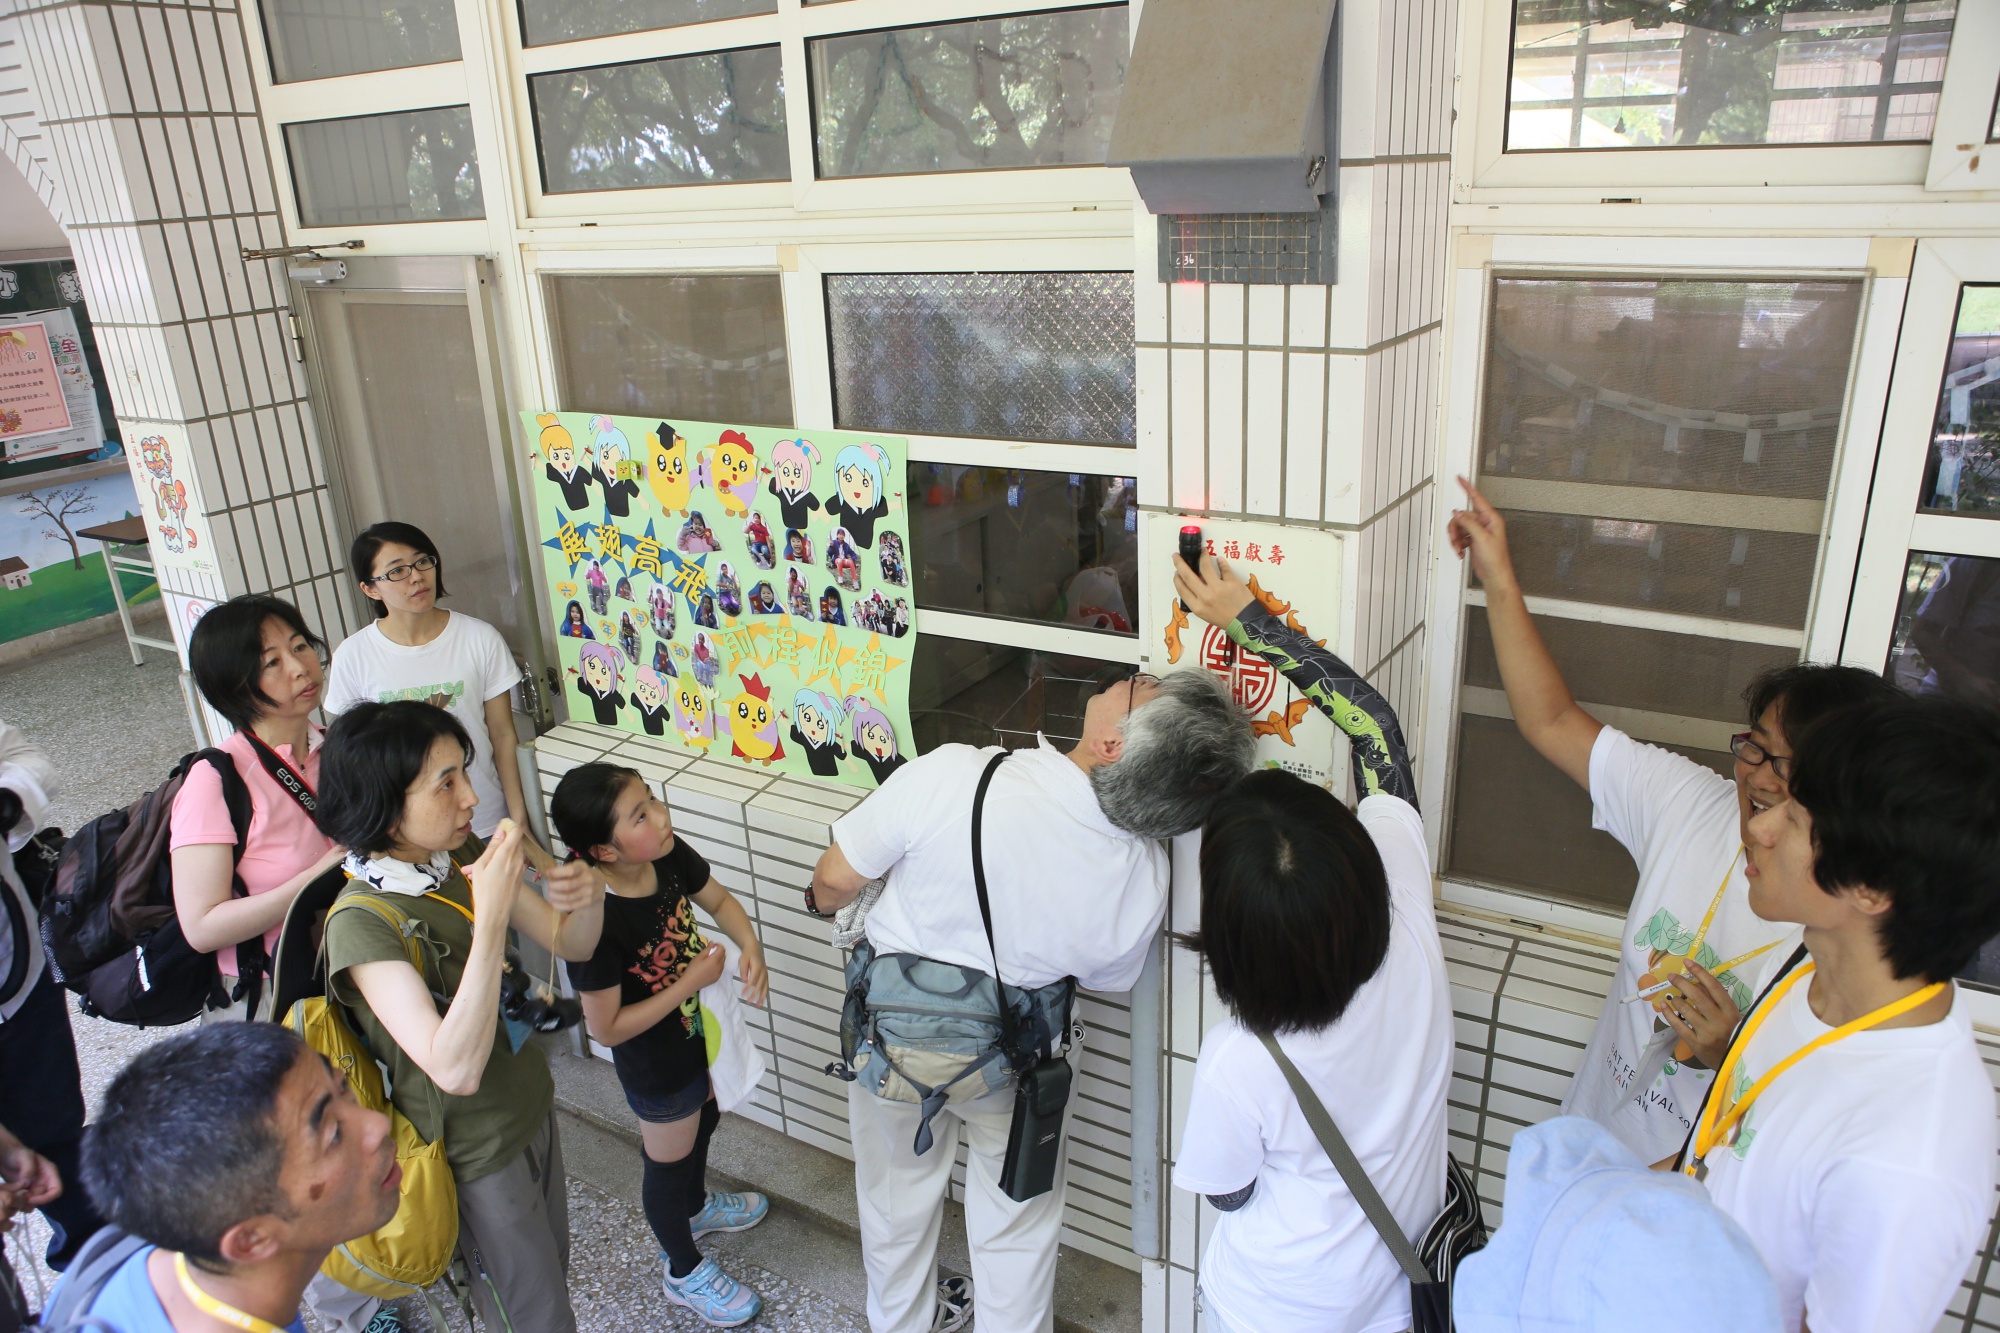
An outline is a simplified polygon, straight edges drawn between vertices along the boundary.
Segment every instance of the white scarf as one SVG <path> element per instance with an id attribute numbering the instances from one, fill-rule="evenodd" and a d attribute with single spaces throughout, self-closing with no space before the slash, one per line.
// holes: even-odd
<path id="1" fill-rule="evenodd" d="M 414 897 L 437 890 L 449 875 L 452 865 L 449 852 L 434 852 L 428 863 L 410 863 L 386 854 L 370 857 L 351 851 L 345 858 L 344 867 L 349 875 L 379 891 Z"/>

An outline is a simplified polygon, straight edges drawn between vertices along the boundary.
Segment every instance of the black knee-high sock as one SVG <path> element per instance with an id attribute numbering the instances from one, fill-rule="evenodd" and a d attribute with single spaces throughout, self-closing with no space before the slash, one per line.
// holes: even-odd
<path id="1" fill-rule="evenodd" d="M 646 1156 L 642 1192 L 642 1202 L 647 1219 L 668 1259 L 670 1273 L 676 1278 L 684 1277 L 700 1264 L 701 1256 L 693 1238 L 689 1223 L 690 1215 L 683 1205 L 688 1193 L 690 1179 L 699 1183 L 700 1177 L 693 1154 L 676 1161 L 663 1163 Z"/>
<path id="2" fill-rule="evenodd" d="M 694 1169 L 687 1179 L 687 1215 L 691 1218 L 702 1211 L 707 1201 L 706 1177 L 710 1143 L 720 1119 L 720 1109 L 712 1097 L 703 1104 L 696 1141 L 687 1159 L 694 1164 Z"/>

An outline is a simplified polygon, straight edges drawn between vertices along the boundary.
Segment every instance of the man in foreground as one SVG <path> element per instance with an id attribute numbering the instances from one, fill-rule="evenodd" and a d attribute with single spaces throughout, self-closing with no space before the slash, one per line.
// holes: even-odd
<path id="1" fill-rule="evenodd" d="M 869 881 L 886 876 L 849 977 L 882 993 L 911 974 L 939 978 L 938 1005 L 949 1005 L 995 973 L 1016 994 L 1072 986 L 1115 992 L 1131 989 L 1156 941 L 1167 903 L 1168 859 L 1160 840 L 1199 826 L 1220 793 L 1252 766 L 1255 746 L 1246 717 L 1209 674 L 1193 670 L 1162 681 L 1128 672 L 1107 677 L 1086 705 L 1083 734 L 1068 754 L 1048 743 L 1007 756 L 998 747 L 942 746 L 905 765 L 865 802 L 833 825 L 833 842 L 818 862 L 807 905 L 823 914 L 844 905 Z M 875 1020 L 884 1049 L 856 1060 L 848 1095 L 871 1324 L 874 1333 L 928 1333 L 933 1328 L 936 1244 L 959 1136 L 969 1145 L 966 1214 L 980 1333 L 1044 1333 L 1052 1327 L 1054 1277 L 1064 1190 L 1059 1159 L 1050 1190 L 1024 1200 L 1010 1197 L 1001 1184 L 1016 1090 L 988 1059 L 1000 1039 L 995 1000 L 992 1021 L 971 1014 L 957 1040 L 937 1040 L 923 1018 Z M 976 794 L 984 792 L 982 861 L 991 901 L 991 945 L 975 888 L 972 834 Z M 1067 1013 L 1067 994 L 1050 1008 Z"/>
<path id="2" fill-rule="evenodd" d="M 113 1081 L 84 1143 L 83 1178 L 90 1195 L 115 1227 L 141 1243 L 106 1276 L 96 1258 L 124 1239 L 108 1228 L 87 1248 L 51 1300 L 51 1328 L 90 1318 L 127 1333 L 269 1333 L 300 1327 L 299 1306 L 306 1287 L 333 1246 L 381 1228 L 396 1214 L 401 1178 L 388 1118 L 356 1104 L 342 1075 L 290 1031 L 273 1023 L 234 1023 L 204 1027 L 142 1051 Z"/>

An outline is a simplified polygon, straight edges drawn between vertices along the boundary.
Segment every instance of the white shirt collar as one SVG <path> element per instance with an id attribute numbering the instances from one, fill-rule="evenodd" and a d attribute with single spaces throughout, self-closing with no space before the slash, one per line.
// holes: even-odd
<path id="1" fill-rule="evenodd" d="M 1085 824 L 1103 833 L 1126 838 L 1136 837 L 1112 823 L 1103 813 L 1086 772 L 1062 749 L 1038 731 L 1036 749 L 1015 751 L 1013 758 L 1030 762 L 1047 775 L 1045 780 L 1063 805 Z"/>

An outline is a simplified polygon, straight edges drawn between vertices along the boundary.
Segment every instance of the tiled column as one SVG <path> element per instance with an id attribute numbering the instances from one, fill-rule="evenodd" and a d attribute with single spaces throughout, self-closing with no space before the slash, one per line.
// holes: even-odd
<path id="1" fill-rule="evenodd" d="M 299 604 L 307 620 L 336 642 L 349 628 L 338 577 L 343 561 L 301 367 L 293 358 L 282 266 L 241 259 L 241 248 L 283 244 L 239 15 L 234 5 L 123 0 L 50 3 L 0 0 L 12 6 L 9 22 L 42 131 L 46 162 L 58 188 L 122 432 L 129 446 L 155 422 L 185 431 L 190 458 L 175 460 L 192 474 L 220 567 L 216 574 L 161 568 L 168 591 L 211 600 L 251 591 L 272 591 Z"/>
<path id="2" fill-rule="evenodd" d="M 1344 543 L 1341 623 L 1312 627 L 1382 689 L 1399 713 L 1412 748 L 1420 748 L 1427 586 L 1441 498 L 1434 479 L 1457 0 L 1347 0 L 1343 4 L 1338 283 L 1331 286 L 1159 284 L 1155 219 L 1140 213 L 1136 235 L 1140 484 L 1145 501 L 1183 513 L 1249 518 L 1340 532 Z M 1165 1259 L 1143 1269 L 1145 1333 L 1190 1333 L 1199 1326 L 1193 1289 L 1214 1211 L 1193 1196 L 1166 1189 Z M 1202 1036 L 1225 1012 L 1194 957 L 1175 948 L 1167 969 L 1167 1136 L 1184 1123 L 1191 1076 Z M 1174 929 L 1190 929 L 1199 902 L 1193 856 L 1177 854 L 1172 916 Z M 1166 1176 L 1179 1143 L 1168 1137 Z"/>

